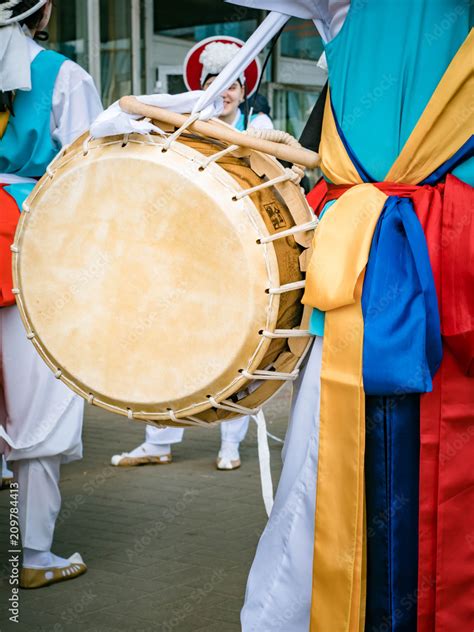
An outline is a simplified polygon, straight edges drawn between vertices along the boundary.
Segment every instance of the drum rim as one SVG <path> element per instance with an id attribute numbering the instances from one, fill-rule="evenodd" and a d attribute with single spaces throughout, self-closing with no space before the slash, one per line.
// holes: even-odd
<path id="1" fill-rule="evenodd" d="M 32 217 L 28 211 L 30 206 L 43 191 L 45 186 L 54 177 L 54 173 L 82 155 L 76 141 L 73 145 L 64 149 L 48 168 L 47 172 L 39 182 L 27 200 L 18 225 L 13 251 L 13 278 L 16 289 L 16 298 L 21 317 L 28 334 L 37 351 L 56 377 L 68 387 L 87 401 L 108 411 L 141 421 L 154 423 L 156 425 L 169 425 L 170 421 L 177 425 L 191 425 L 195 424 L 207 426 L 220 421 L 212 422 L 203 421 L 193 416 L 213 407 L 208 401 L 181 408 L 175 411 L 161 412 L 151 412 L 136 410 L 111 403 L 120 401 L 81 387 L 83 383 L 66 370 L 60 368 L 42 340 L 34 333 L 33 322 L 23 299 L 20 267 L 22 238 Z M 121 136 L 94 140 L 86 137 L 87 145 L 87 152 L 94 149 L 120 145 L 125 147 L 125 143 L 145 145 L 151 143 L 136 135 L 125 138 Z M 244 377 L 234 379 L 225 389 L 216 394 L 217 401 L 225 400 L 229 392 L 235 393 L 238 387 L 242 388 L 250 382 Z M 261 360 L 270 344 L 269 340 L 262 339 L 249 361 L 247 371 Z M 199 160 L 200 153 L 187 145 L 177 142 L 168 150 L 178 152 L 188 158 L 190 153 L 194 155 L 194 160 Z M 220 176 L 227 180 L 236 188 L 236 181 L 218 164 L 212 166 Z M 252 202 L 255 211 L 252 217 L 257 217 L 267 235 L 271 235 L 261 219 L 258 209 Z M 296 369 L 300 366 L 311 344 L 311 337 L 296 364 Z M 269 303 L 277 303 L 273 310 L 278 315 L 279 297 L 270 296 Z M 266 251 L 265 260 L 271 255 L 277 261 L 274 249 L 267 248 L 265 244 Z M 165 142 L 160 138 L 157 142 L 153 140 L 153 145 L 160 145 Z M 272 398 L 280 389 L 277 389 L 265 402 Z M 286 195 L 277 187 L 284 200 Z M 283 381 L 281 387 L 285 386 Z M 278 262 L 276 268 L 278 272 Z"/>

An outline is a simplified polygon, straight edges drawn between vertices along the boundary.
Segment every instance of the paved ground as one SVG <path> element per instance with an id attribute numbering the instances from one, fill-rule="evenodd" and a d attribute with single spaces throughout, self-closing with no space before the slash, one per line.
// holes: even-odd
<path id="1" fill-rule="evenodd" d="M 213 466 L 219 443 L 219 429 L 187 430 L 183 443 L 175 449 L 173 465 L 124 469 L 109 466 L 110 456 L 133 447 L 142 441 L 142 426 L 87 406 L 84 460 L 64 467 L 62 479 L 63 507 L 56 529 L 55 552 L 65 557 L 78 550 L 89 565 L 89 572 L 77 580 L 35 591 L 20 591 L 20 624 L 8 623 L 9 576 L 7 526 L 9 492 L 0 492 L 0 631 L 57 632 L 75 631 L 102 632 L 235 632 L 240 631 L 239 618 L 248 571 L 266 518 L 260 491 L 255 424 L 251 428 L 241 451 L 243 467 L 236 472 L 217 472 Z M 284 437 L 289 399 L 287 390 L 272 401 L 266 410 L 270 433 Z M 280 467 L 280 446 L 270 440 L 274 483 L 278 478 Z"/>

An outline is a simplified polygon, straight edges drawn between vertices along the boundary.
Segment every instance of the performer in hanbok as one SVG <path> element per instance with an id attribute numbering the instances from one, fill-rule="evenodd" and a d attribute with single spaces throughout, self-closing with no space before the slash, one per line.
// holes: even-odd
<path id="1" fill-rule="evenodd" d="M 321 220 L 315 234 L 314 251 L 308 270 L 304 303 L 315 307 L 310 328 L 315 335 L 313 348 L 295 389 L 281 478 L 269 522 L 260 540 L 250 575 L 241 619 L 243 632 L 416 632 L 451 632 L 471 629 L 474 618 L 474 324 L 474 231 L 473 84 L 474 35 L 471 29 L 470 0 L 363 0 L 230 0 L 234 3 L 314 21 L 324 42 L 330 81 L 319 148 L 324 179 L 308 197 Z M 255 41 L 275 32 L 266 26 L 282 22 L 275 13 L 255 32 L 239 60 L 243 67 L 263 45 Z M 198 105 L 206 108 L 205 96 Z"/>
<path id="2" fill-rule="evenodd" d="M 27 338 L 15 301 L 12 278 L 10 249 L 23 203 L 61 147 L 68 144 L 87 129 L 101 110 L 101 102 L 90 76 L 80 67 L 56 52 L 43 50 L 34 37 L 48 25 L 52 9 L 52 0 L 0 0 L 0 310 L 1 381 L 0 452 L 5 453 L 19 487 L 19 516 L 23 553 L 23 564 L 19 584 L 23 588 L 37 588 L 76 577 L 85 572 L 86 567 L 78 553 L 65 560 L 51 552 L 55 524 L 61 505 L 59 482 L 61 464 L 82 458 L 81 434 L 84 402 L 54 377 Z"/>
<path id="3" fill-rule="evenodd" d="M 224 36 L 214 36 L 197 43 L 189 52 L 185 61 L 183 74 L 188 90 L 198 90 L 207 88 L 215 78 L 227 65 L 243 45 L 242 41 L 236 38 Z M 258 61 L 254 61 L 222 95 L 224 104 L 224 108 L 219 118 L 240 131 L 250 127 L 257 129 L 273 129 L 273 123 L 267 114 L 252 114 L 247 118 L 239 107 L 244 103 L 246 98 L 254 93 L 260 78 L 260 68 Z M 112 464 L 118 466 L 134 466 L 148 464 L 166 464 L 172 462 L 172 445 L 182 442 L 184 430 L 180 428 L 170 428 L 160 429 L 147 424 L 145 434 L 145 442 L 130 452 L 112 456 Z M 221 445 L 216 461 L 216 469 L 226 471 L 238 469 L 241 464 L 239 448 L 247 433 L 249 424 L 249 417 L 244 415 L 241 419 L 221 423 Z"/>

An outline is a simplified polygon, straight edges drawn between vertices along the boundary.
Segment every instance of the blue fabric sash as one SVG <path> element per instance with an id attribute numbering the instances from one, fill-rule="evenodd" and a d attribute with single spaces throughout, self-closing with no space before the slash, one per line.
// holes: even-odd
<path id="1" fill-rule="evenodd" d="M 439 367 L 442 357 L 440 322 L 436 292 L 425 235 L 409 199 L 390 196 L 387 201 L 375 231 L 366 272 L 362 298 L 364 321 L 363 377 L 365 394 L 370 395 L 387 395 L 428 392 L 432 390 L 432 378 Z"/>
<path id="2" fill-rule="evenodd" d="M 419 431 L 419 395 L 402 395 L 397 397 L 366 397 L 366 458 L 365 462 L 368 554 L 367 559 L 367 579 L 366 632 L 416 632 L 417 625 L 418 543 Z"/>
<path id="3" fill-rule="evenodd" d="M 416 632 L 418 558 L 419 412 L 419 394 L 432 390 L 432 379 L 441 362 L 442 348 L 437 297 L 424 233 L 409 198 L 389 196 L 375 230 L 365 277 L 362 300 L 364 320 L 363 377 L 367 397 L 366 438 L 366 480 L 368 536 L 367 607 L 366 632 L 386 629 L 392 632 Z"/>

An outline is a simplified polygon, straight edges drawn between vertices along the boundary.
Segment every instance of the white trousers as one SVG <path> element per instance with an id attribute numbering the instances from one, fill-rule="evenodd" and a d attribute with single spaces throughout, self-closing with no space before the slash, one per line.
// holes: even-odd
<path id="1" fill-rule="evenodd" d="M 13 463 L 13 469 L 19 485 L 19 512 L 22 543 L 24 547 L 48 552 L 51 547 L 56 519 L 60 509 L 61 499 L 59 488 L 60 464 L 82 458 L 81 436 L 84 402 L 60 381 L 56 379 L 28 340 L 17 307 L 0 308 L 0 451 L 5 452 L 9 463 Z"/>
<path id="2" fill-rule="evenodd" d="M 14 474 L 19 486 L 19 515 L 20 529 L 23 547 L 40 551 L 50 551 L 53 539 L 55 523 L 61 507 L 61 497 L 59 489 L 59 483 L 61 459 L 61 454 L 42 458 L 18 460 L 13 463 Z"/>
<path id="3" fill-rule="evenodd" d="M 146 425 L 146 442 L 157 445 L 166 445 L 181 442 L 183 438 L 184 429 L 180 428 L 175 428 L 169 427 L 160 429 L 150 425 Z M 220 424 L 222 441 L 227 441 L 235 443 L 240 443 L 245 437 L 247 433 L 250 419 L 247 415 L 243 417 L 232 421 L 224 422 Z"/>
<path id="4" fill-rule="evenodd" d="M 17 306 L 0 308 L 0 452 L 4 452 L 8 461 L 62 455 L 62 463 L 82 458 L 81 434 L 84 402 L 60 381 L 56 379 L 27 338 Z"/>
<path id="5" fill-rule="evenodd" d="M 248 580 L 244 606 L 241 614 L 242 632 L 308 632 L 310 625 L 310 617 L 315 516 L 319 433 L 320 379 L 322 349 L 322 338 L 315 338 L 311 351 L 299 378 L 295 383 L 290 420 L 283 453 L 283 468 L 271 515 L 259 542 Z"/>

